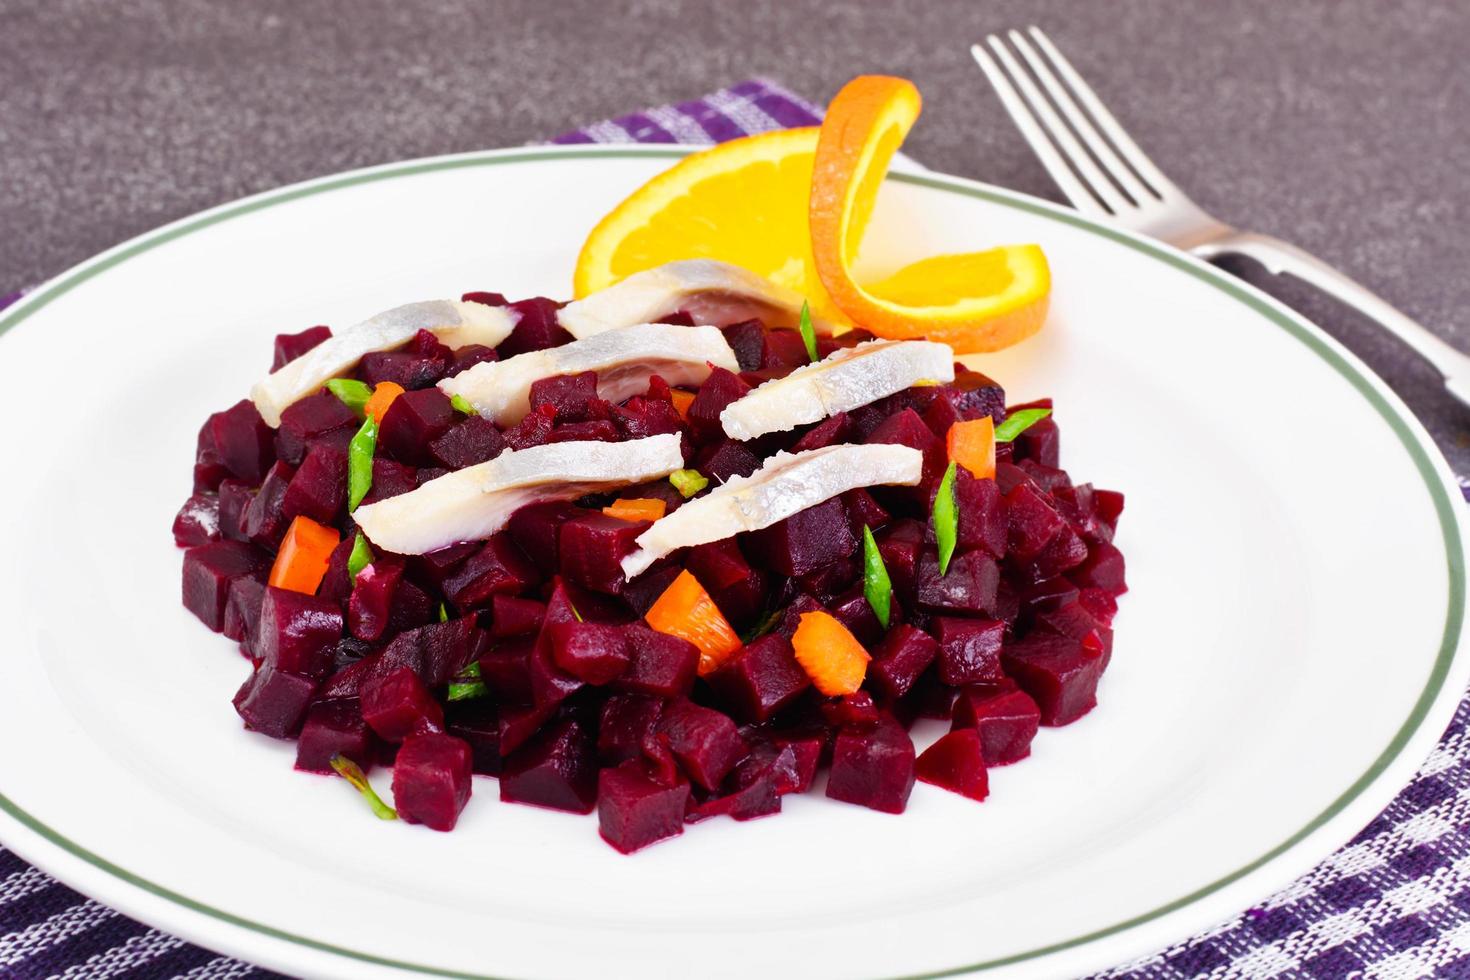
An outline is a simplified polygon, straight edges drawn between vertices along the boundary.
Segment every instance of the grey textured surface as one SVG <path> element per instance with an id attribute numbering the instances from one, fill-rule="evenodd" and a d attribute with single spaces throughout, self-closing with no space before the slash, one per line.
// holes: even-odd
<path id="1" fill-rule="evenodd" d="M 911 76 L 926 94 L 926 112 L 906 149 L 929 166 L 1054 198 L 1057 194 L 968 58 L 966 44 L 990 31 L 1036 22 L 1048 30 L 1159 163 L 1203 205 L 1233 223 L 1287 238 L 1345 269 L 1431 328 L 1469 349 L 1470 252 L 1470 4 L 1456 0 L 1210 3 L 910 0 L 860 3 L 800 0 L 682 4 L 666 0 L 537 0 L 405 2 L 401 0 L 151 0 L 0 0 L 0 291 L 51 276 L 104 247 L 199 209 L 285 183 L 352 167 L 416 156 L 523 143 L 643 106 L 691 97 L 753 75 L 768 75 L 821 102 L 854 73 L 877 71 Z M 1470 469 L 1470 413 L 1443 396 L 1433 372 L 1365 321 L 1304 287 L 1247 270 L 1247 277 L 1295 305 L 1358 352 L 1404 396 L 1462 471 Z"/>

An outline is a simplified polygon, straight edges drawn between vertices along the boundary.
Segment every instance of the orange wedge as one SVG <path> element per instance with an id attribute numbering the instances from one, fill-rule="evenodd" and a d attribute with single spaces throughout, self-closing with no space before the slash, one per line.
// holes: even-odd
<path id="1" fill-rule="evenodd" d="M 922 110 L 918 90 L 907 80 L 884 76 L 860 76 L 844 86 L 829 106 L 816 150 L 809 207 L 809 228 L 816 271 L 828 295 L 850 320 L 880 336 L 898 339 L 923 337 L 948 343 L 959 353 L 993 351 L 1015 344 L 1039 330 L 1046 316 L 1050 286 L 1049 270 L 1043 252 L 1035 245 L 1009 246 L 978 253 L 935 256 L 913 264 L 880 282 L 865 286 L 854 281 L 850 269 L 890 162 Z"/>

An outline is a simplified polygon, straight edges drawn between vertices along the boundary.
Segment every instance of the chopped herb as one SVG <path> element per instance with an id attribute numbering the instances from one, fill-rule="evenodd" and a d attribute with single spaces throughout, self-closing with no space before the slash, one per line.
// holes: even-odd
<path id="1" fill-rule="evenodd" d="M 814 363 L 820 360 L 816 344 L 816 339 L 808 302 L 804 301 L 799 321 L 799 331 L 805 346 L 810 361 Z"/>
<path id="2" fill-rule="evenodd" d="M 451 398 L 451 405 L 457 411 L 466 415 L 476 414 L 476 410 L 472 404 L 460 394 L 454 394 Z"/>
<path id="3" fill-rule="evenodd" d="M 384 820 L 398 820 L 397 812 L 391 807 L 384 803 L 374 790 L 360 767 L 353 761 L 339 753 L 333 755 L 329 761 L 332 768 L 362 794 L 376 816 Z"/>
<path id="4" fill-rule="evenodd" d="M 354 584 L 359 573 L 366 567 L 373 562 L 375 557 L 364 535 L 359 531 L 356 535 L 352 550 L 349 555 L 347 566 L 350 579 Z"/>
<path id="5" fill-rule="evenodd" d="M 441 601 L 438 608 L 438 620 L 442 623 L 447 622 L 449 618 L 448 611 L 445 603 Z"/>
<path id="6" fill-rule="evenodd" d="M 742 642 L 748 644 L 772 631 L 780 623 L 785 610 L 776 609 L 767 612 L 757 624 L 749 629 L 741 637 Z"/>
<path id="7" fill-rule="evenodd" d="M 1052 414 L 1051 409 L 1039 408 L 1019 410 L 1008 415 L 1004 421 L 995 428 L 995 438 L 997 442 L 1010 442 L 1032 426 Z"/>
<path id="8" fill-rule="evenodd" d="M 681 469 L 675 471 L 668 476 L 669 481 L 681 494 L 686 499 L 692 497 L 707 487 L 709 483 L 709 479 L 694 469 Z"/>
<path id="9" fill-rule="evenodd" d="M 451 681 L 448 687 L 447 699 L 452 702 L 482 697 L 488 695 L 488 689 L 481 679 L 480 665 L 476 662 L 471 664 L 457 674 Z"/>
<path id="10" fill-rule="evenodd" d="M 956 476 L 956 464 L 951 462 L 946 470 L 939 486 L 933 508 L 933 521 L 938 549 L 938 563 L 941 576 L 947 573 L 947 569 L 956 547 L 958 518 L 957 513 L 957 504 L 953 487 Z"/>
<path id="11" fill-rule="evenodd" d="M 348 512 L 355 510 L 369 491 L 372 483 L 373 462 L 378 434 L 378 421 L 369 416 L 348 444 Z"/>
<path id="12" fill-rule="evenodd" d="M 365 406 L 372 393 L 372 389 L 365 383 L 354 379 L 338 378 L 327 381 L 325 386 L 327 390 L 351 409 L 360 417 L 365 416 Z"/>
<path id="13" fill-rule="evenodd" d="M 887 629 L 890 621 L 892 590 L 891 581 L 881 554 L 870 528 L 865 523 L 863 535 L 864 561 L 864 595 L 883 628 Z"/>

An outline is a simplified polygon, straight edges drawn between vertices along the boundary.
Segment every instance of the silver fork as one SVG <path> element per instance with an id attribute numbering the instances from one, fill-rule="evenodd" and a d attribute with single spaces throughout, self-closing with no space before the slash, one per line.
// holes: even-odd
<path id="1" fill-rule="evenodd" d="M 1371 317 L 1438 369 L 1451 396 L 1470 406 L 1470 358 L 1357 282 L 1301 249 L 1271 236 L 1238 230 L 1210 215 L 1188 198 L 1140 149 L 1078 73 L 1042 31 L 1032 26 L 1026 34 L 1008 31 L 1009 47 L 996 35 L 986 36 L 989 49 L 976 43 L 970 50 L 1011 116 L 1057 185 L 1080 212 L 1162 240 L 1206 260 L 1229 255 L 1242 255 L 1258 261 L 1273 274 L 1286 273 L 1307 282 Z M 1028 74 L 1015 54 L 1031 69 Z"/>

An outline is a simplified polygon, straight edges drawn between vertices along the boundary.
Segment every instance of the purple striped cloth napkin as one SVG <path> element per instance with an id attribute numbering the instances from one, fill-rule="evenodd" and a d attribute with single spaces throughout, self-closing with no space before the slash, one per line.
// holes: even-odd
<path id="1" fill-rule="evenodd" d="M 1389 807 L 1352 842 L 1297 881 L 1260 904 L 1194 938 L 1103 974 L 1107 980 L 1162 980 L 1288 977 L 1470 978 L 1470 702 L 1464 702 L 1431 758 Z M 0 977 L 28 980 L 53 977 L 216 980 L 275 977 L 268 971 L 213 953 L 133 921 L 69 889 L 0 847 Z M 817 123 L 821 110 L 769 80 L 751 80 L 692 101 L 663 106 L 591 125 L 556 138 L 553 143 L 645 142 L 712 143 L 762 131 Z M 0 297 L 0 309 L 19 299 L 20 292 Z"/>

